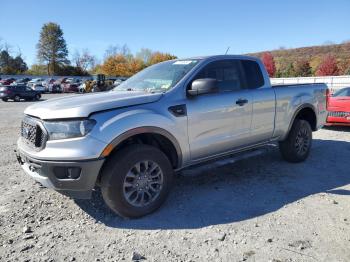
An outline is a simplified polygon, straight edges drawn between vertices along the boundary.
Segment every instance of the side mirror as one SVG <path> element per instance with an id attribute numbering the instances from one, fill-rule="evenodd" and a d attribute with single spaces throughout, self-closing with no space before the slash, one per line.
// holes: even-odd
<path id="1" fill-rule="evenodd" d="M 186 92 L 191 96 L 195 96 L 203 94 L 214 93 L 218 92 L 219 90 L 217 84 L 217 80 L 212 78 L 205 78 L 201 79 L 198 79 L 193 81 L 191 85 L 191 89 L 190 89 Z"/>

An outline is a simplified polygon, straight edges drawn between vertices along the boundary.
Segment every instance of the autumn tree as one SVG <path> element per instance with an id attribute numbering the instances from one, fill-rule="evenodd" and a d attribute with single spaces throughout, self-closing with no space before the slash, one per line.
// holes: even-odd
<path id="1" fill-rule="evenodd" d="M 286 77 L 295 77 L 296 75 L 294 66 L 292 62 L 291 62 L 287 65 L 286 69 L 285 74 Z"/>
<path id="2" fill-rule="evenodd" d="M 283 58 L 276 59 L 276 71 L 274 75 L 274 77 L 291 77 L 295 76 L 294 68 L 293 63 L 290 59 L 282 57 Z"/>
<path id="3" fill-rule="evenodd" d="M 318 70 L 319 66 L 320 65 L 322 61 L 322 57 L 316 56 L 312 56 L 309 63 L 310 63 L 310 65 L 312 69 L 312 74 L 315 75 L 316 75 L 316 71 Z"/>
<path id="4" fill-rule="evenodd" d="M 276 72 L 276 68 L 274 58 L 270 52 L 267 52 L 262 55 L 262 61 L 270 77 L 272 77 L 274 76 Z"/>
<path id="5" fill-rule="evenodd" d="M 168 53 L 154 52 L 151 56 L 149 60 L 149 65 L 151 65 L 165 61 L 170 60 L 178 58 L 177 57 Z"/>
<path id="6" fill-rule="evenodd" d="M 114 55 L 116 56 L 111 56 L 107 58 L 101 66 L 101 70 L 104 74 L 108 75 L 117 76 L 125 76 L 129 73 L 128 70 L 128 61 L 125 56 L 121 55 Z"/>
<path id="7" fill-rule="evenodd" d="M 68 54 L 68 51 L 65 40 L 63 36 L 63 32 L 61 28 L 58 24 L 50 22 L 43 25 L 40 33 L 40 37 L 39 41 L 37 45 L 37 49 L 38 53 L 37 54 L 39 61 L 47 65 L 47 74 L 51 75 L 55 74 L 60 66 L 68 64 L 69 62 L 67 58 Z"/>
<path id="8" fill-rule="evenodd" d="M 316 75 L 319 76 L 335 76 L 339 74 L 339 69 L 337 65 L 337 62 L 335 57 L 331 55 L 326 55 L 328 56 L 325 56 L 318 68 L 317 72 L 316 70 Z"/>
<path id="9" fill-rule="evenodd" d="M 170 54 L 158 52 L 149 52 L 147 48 L 140 51 L 142 52 L 137 53 L 135 58 L 132 54 L 124 55 L 117 52 L 117 54 L 106 57 L 103 63 L 99 67 L 95 67 L 93 71 L 103 73 L 107 75 L 118 76 L 132 76 L 146 67 L 153 64 L 172 59 L 174 59 L 177 57 Z"/>
<path id="10" fill-rule="evenodd" d="M 124 76 L 131 76 L 135 74 L 145 68 L 146 66 L 143 60 L 142 60 L 138 58 L 134 58 L 130 60 L 128 64 L 128 74 Z"/>
<path id="11" fill-rule="evenodd" d="M 339 73 L 339 74 L 344 75 L 349 75 L 350 73 L 350 60 L 349 58 L 347 59 L 343 59 L 338 63 Z"/>
<path id="12" fill-rule="evenodd" d="M 300 59 L 298 59 L 294 64 L 294 68 L 295 76 L 300 77 L 304 77 L 311 76 L 312 72 L 312 69 L 308 60 L 304 58 Z"/>

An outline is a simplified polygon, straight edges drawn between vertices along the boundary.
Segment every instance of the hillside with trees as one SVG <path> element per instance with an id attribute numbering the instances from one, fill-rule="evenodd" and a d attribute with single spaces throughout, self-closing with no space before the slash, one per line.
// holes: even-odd
<path id="1" fill-rule="evenodd" d="M 350 41 L 342 44 L 336 44 L 319 46 L 315 46 L 290 49 L 281 48 L 277 50 L 249 54 L 260 58 L 264 61 L 265 67 L 270 68 L 269 75 L 275 77 L 286 77 L 309 76 L 343 75 L 350 75 Z M 271 70 L 273 63 L 275 67 L 274 73 L 271 75 Z"/>

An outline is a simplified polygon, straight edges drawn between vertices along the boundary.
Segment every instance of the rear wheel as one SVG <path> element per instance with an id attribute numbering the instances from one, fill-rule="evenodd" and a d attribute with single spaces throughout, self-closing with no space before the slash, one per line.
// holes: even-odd
<path id="1" fill-rule="evenodd" d="M 147 145 L 131 145 L 111 156 L 102 172 L 101 183 L 101 189 L 104 200 L 109 207 L 116 213 L 124 217 L 140 217 L 148 214 L 159 208 L 165 200 L 171 187 L 173 178 L 173 170 L 169 160 L 164 153 L 155 147 Z"/>
<path id="2" fill-rule="evenodd" d="M 301 162 L 305 160 L 309 155 L 312 143 L 312 130 L 310 124 L 304 120 L 296 119 L 294 122 L 292 127 L 288 135 L 287 139 L 279 143 L 279 148 L 282 155 L 284 159 L 290 162 Z"/>
<path id="3" fill-rule="evenodd" d="M 6 98 L 2 98 L 2 101 L 7 102 L 9 100 Z"/>
<path id="4" fill-rule="evenodd" d="M 19 95 L 15 95 L 14 100 L 16 102 L 20 102 L 20 96 Z"/>

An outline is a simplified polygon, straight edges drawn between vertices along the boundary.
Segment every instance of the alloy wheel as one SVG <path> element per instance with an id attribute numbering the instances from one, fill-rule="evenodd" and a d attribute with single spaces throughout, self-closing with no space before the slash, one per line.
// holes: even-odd
<path id="1" fill-rule="evenodd" d="M 299 155 L 303 155 L 307 152 L 310 145 L 310 139 L 308 130 L 306 127 L 302 127 L 298 132 L 295 141 L 295 146 L 296 150 Z"/>
<path id="2" fill-rule="evenodd" d="M 123 193 L 126 200 L 130 205 L 137 207 L 144 207 L 150 204 L 155 201 L 158 197 L 162 189 L 163 183 L 163 173 L 159 165 L 152 161 L 148 160 L 144 160 L 137 163 L 130 169 L 124 179 L 123 188 Z"/>

